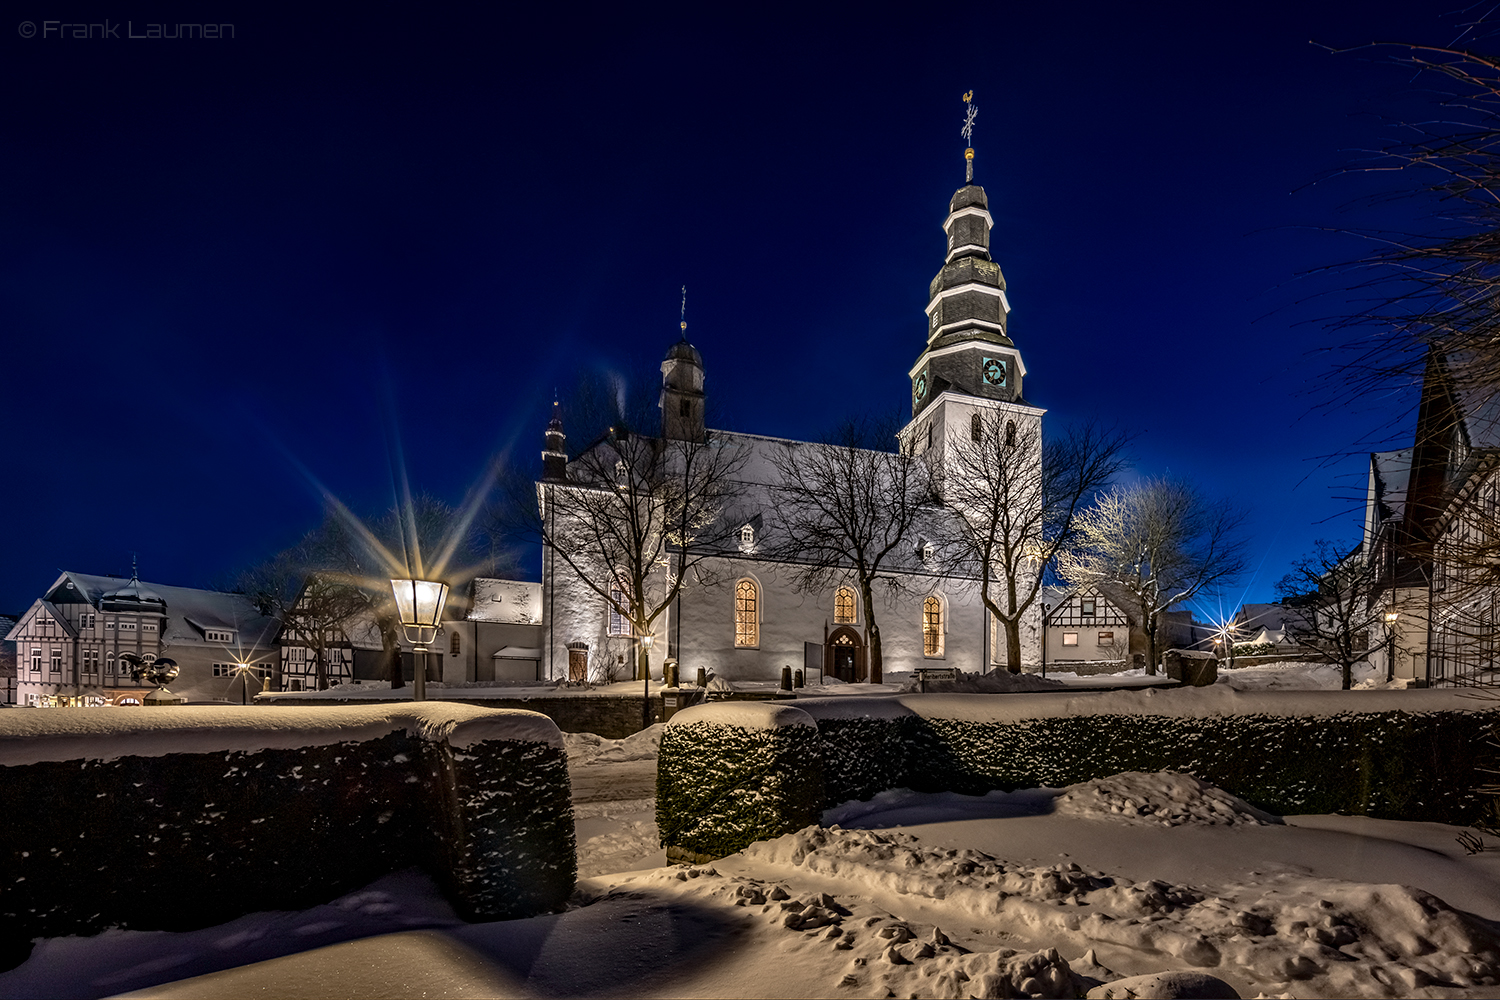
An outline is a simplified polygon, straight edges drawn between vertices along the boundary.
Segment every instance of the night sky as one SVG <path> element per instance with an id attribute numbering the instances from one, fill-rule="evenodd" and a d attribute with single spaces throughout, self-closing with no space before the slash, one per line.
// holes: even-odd
<path id="1" fill-rule="evenodd" d="M 1094 416 L 1136 432 L 1135 473 L 1178 473 L 1246 504 L 1253 576 L 1225 601 L 1260 600 L 1315 536 L 1355 538 L 1368 438 L 1400 428 L 1416 398 L 1405 386 L 1359 412 L 1314 411 L 1332 339 L 1316 321 L 1351 305 L 1299 273 L 1362 253 L 1359 241 L 1322 231 L 1390 221 L 1361 203 L 1376 181 L 1331 175 L 1391 131 L 1381 118 L 1427 114 L 1410 76 L 1370 52 L 1335 55 L 1308 43 L 1451 42 L 1457 32 L 1451 3 L 1027 4 L 822 8 L 700 5 L 674 13 L 629 5 L 547 5 L 557 16 L 370 3 L 353 16 L 225 5 L 211 16 L 235 26 L 233 39 L 130 39 L 150 22 L 203 20 L 206 10 L 26 2 L 1 27 L 0 298 L 5 556 L 0 611 L 24 610 L 61 569 L 126 574 L 136 552 L 144 579 L 193 587 L 222 583 L 318 523 L 321 503 L 298 462 L 357 511 L 375 514 L 392 504 L 388 426 L 398 427 L 413 488 L 457 502 L 496 453 L 535 468 L 551 397 L 579 372 L 653 366 L 678 335 L 679 286 L 688 285 L 689 336 L 704 354 L 710 400 L 733 429 L 806 439 L 853 413 L 890 413 L 909 404 L 908 370 L 924 344 L 926 287 L 942 263 L 946 202 L 963 180 L 962 92 L 975 91 L 977 170 L 996 222 L 992 249 L 1008 280 L 1012 334 L 1027 364 L 1026 394 L 1058 424 Z M 119 38 L 61 39 L 46 19 L 115 23 Z"/>

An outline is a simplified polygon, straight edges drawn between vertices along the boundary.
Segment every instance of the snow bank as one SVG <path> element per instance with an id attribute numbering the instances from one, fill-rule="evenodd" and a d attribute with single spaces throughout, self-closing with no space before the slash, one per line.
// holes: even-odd
<path id="1" fill-rule="evenodd" d="M 562 748 L 561 733 L 547 716 L 520 710 L 490 709 L 454 704 L 409 702 L 399 706 L 387 706 L 278 709 L 270 706 L 189 706 L 144 710 L 127 709 L 29 710 L 0 713 L 0 766 L 17 766 L 48 761 L 88 760 L 107 761 L 129 756 L 152 757 L 181 753 L 247 752 L 373 740 L 398 731 L 464 748 L 487 739 L 508 739 L 543 743 Z"/>
<path id="2" fill-rule="evenodd" d="M 622 739 L 608 739 L 592 733 L 567 733 L 562 735 L 562 741 L 565 748 L 570 766 L 580 766 L 647 761 L 654 761 L 658 755 L 663 724 L 657 723 L 647 729 Z"/>
<path id="3" fill-rule="evenodd" d="M 1282 823 L 1280 819 L 1190 775 L 1171 772 L 1150 773 L 1127 772 L 1071 786 L 1056 798 L 1054 808 L 1060 813 L 1082 817 L 1170 826 L 1189 824 L 1224 825 L 1246 824 L 1259 825 Z"/>
<path id="4" fill-rule="evenodd" d="M 1028 934 L 1078 949 L 1106 945 L 1147 955 L 1169 956 L 1177 964 L 1214 969 L 1216 974 L 1272 985 L 1297 986 L 1299 996 L 1402 996 L 1426 986 L 1489 987 L 1500 981 L 1500 934 L 1493 925 L 1454 909 L 1426 892 L 1399 885 L 1375 885 L 1298 877 L 1219 892 L 1156 880 L 1139 882 L 1074 865 L 1033 866 L 1011 863 L 973 849 L 925 848 L 910 834 L 812 828 L 747 848 L 743 856 L 773 878 L 778 871 L 813 874 L 886 897 L 913 897 L 935 916 L 1021 928 Z M 902 956 L 926 982 L 937 983 L 949 967 L 935 947 Z M 962 994 L 926 987 L 922 995 L 975 996 L 973 983 L 956 983 Z M 1011 988 L 1030 995 L 1066 996 L 1016 984 Z M 933 940 L 947 940 L 939 929 Z"/>

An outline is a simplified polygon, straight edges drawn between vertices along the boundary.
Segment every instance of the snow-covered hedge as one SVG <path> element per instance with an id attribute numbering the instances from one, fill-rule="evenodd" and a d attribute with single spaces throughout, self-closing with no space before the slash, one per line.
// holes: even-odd
<path id="1" fill-rule="evenodd" d="M 657 779 L 657 821 L 669 859 L 687 861 L 707 860 L 732 854 L 753 842 L 779 836 L 817 822 L 823 806 L 823 777 L 816 724 L 804 711 L 779 703 L 729 702 L 698 706 L 676 713 L 662 730 Z"/>
<path id="2" fill-rule="evenodd" d="M 1468 825 L 1479 818 L 1485 800 L 1473 790 L 1489 780 L 1482 769 L 1494 766 L 1495 749 L 1488 741 L 1500 704 L 1442 691 L 1364 692 L 1245 692 L 1208 688 L 1162 691 L 1019 695 L 944 695 L 810 699 L 798 705 L 819 729 L 813 747 L 780 757 L 778 767 L 749 751 L 771 740 L 713 715 L 711 705 L 694 712 L 692 731 L 662 741 L 659 783 L 674 796 L 669 802 L 659 791 L 659 808 L 677 830 L 691 830 L 699 854 L 721 856 L 784 830 L 782 817 L 809 814 L 816 804 L 866 799 L 889 788 L 981 794 L 999 789 L 1067 786 L 1126 772 L 1176 771 L 1191 774 L 1274 814 L 1343 813 Z M 676 789 L 690 775 L 702 775 L 706 786 L 733 789 L 736 811 Z M 764 833 L 748 822 L 762 802 L 776 801 Z M 805 768 L 804 800 L 800 805 L 786 798 L 797 785 L 788 767 Z M 810 786 L 816 772 L 822 786 Z"/>
<path id="3" fill-rule="evenodd" d="M 533 713 L 432 704 L 319 709 L 189 707 L 151 710 L 19 710 L 0 714 L 0 779 L 4 865 L 0 870 L 0 969 L 24 959 L 33 937 L 94 933 L 109 927 L 180 929 L 212 925 L 255 910 L 303 908 L 339 895 L 394 870 L 421 864 L 433 874 L 459 912 L 472 919 L 530 915 L 560 905 L 573 890 L 575 859 L 570 792 L 561 735 L 550 719 Z"/>

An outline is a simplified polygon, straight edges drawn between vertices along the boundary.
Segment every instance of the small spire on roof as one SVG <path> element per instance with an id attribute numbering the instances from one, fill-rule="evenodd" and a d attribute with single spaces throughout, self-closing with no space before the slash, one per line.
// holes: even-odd
<path id="1" fill-rule="evenodd" d="M 686 340 L 686 322 L 685 318 L 686 298 L 686 288 L 685 284 L 682 288 L 680 327 L 682 334 L 682 338 Z"/>
<path id="2" fill-rule="evenodd" d="M 965 151 L 966 167 L 966 183 L 971 184 L 973 180 L 973 170 L 974 150 L 972 146 L 972 135 L 974 123 L 977 113 L 977 106 L 972 103 L 973 89 L 963 95 L 963 99 L 967 106 L 965 121 L 960 133 L 968 145 Z"/>

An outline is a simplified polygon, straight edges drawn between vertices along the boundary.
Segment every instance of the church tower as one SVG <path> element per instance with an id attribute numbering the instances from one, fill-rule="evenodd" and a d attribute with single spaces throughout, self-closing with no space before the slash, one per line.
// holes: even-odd
<path id="1" fill-rule="evenodd" d="M 683 288 L 681 339 L 669 349 L 661 366 L 663 381 L 659 402 L 662 424 L 662 437 L 671 440 L 701 442 L 705 440 L 705 411 L 704 374 L 701 353 L 686 339 L 685 303 L 687 290 Z"/>
<path id="2" fill-rule="evenodd" d="M 989 253 L 993 222 L 985 190 L 973 181 L 974 150 L 966 149 L 966 183 L 952 196 L 943 225 L 947 249 L 942 267 L 929 285 L 926 343 L 909 372 L 912 419 L 900 434 L 904 445 L 917 453 L 938 448 L 937 462 L 944 464 L 950 435 L 967 434 L 996 423 L 1017 440 L 1036 442 L 1042 411 L 1026 402 L 1021 392 L 1026 371 L 1020 352 L 1009 335 L 1010 306 L 1004 275 Z M 963 134 L 970 135 L 972 113 Z M 960 473 L 958 469 L 944 469 L 945 474 Z"/>

